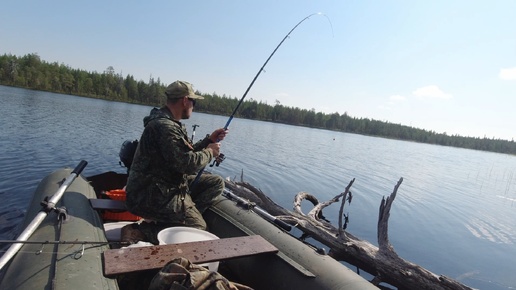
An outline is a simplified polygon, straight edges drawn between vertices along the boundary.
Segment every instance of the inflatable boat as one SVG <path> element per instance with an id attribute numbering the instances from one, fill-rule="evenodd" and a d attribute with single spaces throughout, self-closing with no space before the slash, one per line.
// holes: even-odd
<path id="1" fill-rule="evenodd" d="M 138 218 L 128 212 L 95 208 L 95 202 L 106 198 L 104 193 L 123 188 L 128 175 L 113 172 L 109 172 L 89 177 L 83 177 L 77 169 L 64 168 L 51 173 L 40 182 L 29 205 L 23 226 L 26 230 L 31 227 L 29 234 L 23 233 L 11 244 L 10 253 L 4 253 L 0 289 L 126 289 L 128 284 L 121 281 L 132 275 L 140 275 L 137 267 L 143 267 L 140 271 L 152 276 L 160 270 L 155 268 L 151 269 L 143 266 L 146 258 L 136 255 L 134 259 L 117 262 L 115 266 L 122 268 L 132 266 L 132 270 L 122 274 L 116 271 L 107 273 L 108 253 L 125 250 L 120 235 L 122 226 L 137 222 Z M 378 289 L 369 282 L 342 264 L 293 236 L 289 231 L 256 211 L 243 208 L 234 198 L 221 197 L 204 215 L 209 231 L 223 242 L 252 237 L 258 237 L 277 251 L 260 254 L 238 255 L 239 250 L 247 251 L 256 250 L 249 246 L 231 248 L 224 258 L 218 261 L 220 274 L 229 279 L 256 289 L 337 289 L 341 290 Z M 146 249 L 164 249 L 175 245 L 149 245 L 141 247 L 142 251 Z M 163 264 L 174 255 L 181 256 L 177 248 L 171 255 L 159 256 Z M 214 249 L 199 248 L 194 251 L 213 252 Z M 41 221 L 34 226 L 35 218 Z M 204 243 L 206 248 L 213 244 Z M 141 290 L 146 285 L 138 285 Z"/>

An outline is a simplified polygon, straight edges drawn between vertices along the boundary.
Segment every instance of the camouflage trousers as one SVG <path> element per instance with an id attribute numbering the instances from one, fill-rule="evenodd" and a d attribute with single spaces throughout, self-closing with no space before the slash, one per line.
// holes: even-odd
<path id="1" fill-rule="evenodd" d="M 202 213 L 213 204 L 214 200 L 223 192 L 224 186 L 224 181 L 220 176 L 208 174 L 202 174 L 197 183 L 192 186 L 190 192 L 184 194 L 178 191 L 167 190 L 163 189 L 159 190 L 161 192 L 165 191 L 167 195 L 154 199 L 157 204 L 144 206 L 147 209 L 134 210 L 136 214 L 144 218 L 152 220 L 159 223 L 162 227 L 177 226 L 186 226 L 206 230 L 207 225 L 202 216 Z M 189 185 L 195 179 L 196 175 L 192 175 L 187 177 Z"/>
<path id="2" fill-rule="evenodd" d="M 206 230 L 207 226 L 202 216 L 202 213 L 211 206 L 217 197 L 222 194 L 224 187 L 224 182 L 221 176 L 207 174 L 202 174 L 197 183 L 190 187 L 190 196 L 194 204 L 192 208 L 187 209 L 185 217 L 185 226 L 194 227 L 199 229 Z M 191 174 L 188 178 L 188 183 L 192 184 L 196 176 Z"/>

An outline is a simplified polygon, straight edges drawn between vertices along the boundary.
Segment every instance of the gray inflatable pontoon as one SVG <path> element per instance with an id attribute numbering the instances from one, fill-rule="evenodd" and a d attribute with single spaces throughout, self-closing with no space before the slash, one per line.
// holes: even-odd
<path id="1" fill-rule="evenodd" d="M 87 179 L 79 175 L 65 192 L 57 206 L 67 207 L 68 219 L 63 223 L 59 232 L 56 213 L 51 212 L 27 241 L 35 243 L 24 244 L 20 250 L 4 268 L 3 278 L 0 284 L 0 289 L 89 289 L 122 289 L 115 278 L 107 278 L 103 276 L 102 252 L 109 249 L 109 244 L 85 244 L 64 242 L 96 241 L 100 243 L 107 241 L 101 216 L 91 205 L 89 199 L 95 199 L 99 191 L 120 188 L 125 181 L 126 175 L 109 172 Z M 326 289 L 341 290 L 378 289 L 356 273 L 330 257 L 318 254 L 314 248 L 300 241 L 285 231 L 253 212 L 240 208 L 235 202 L 220 196 L 220 200 L 205 213 L 205 219 L 211 232 L 221 238 L 255 235 L 260 235 L 279 250 L 278 254 L 253 256 L 220 261 L 231 274 L 229 278 L 237 277 L 239 282 L 255 289 Z M 62 181 L 71 173 L 71 169 L 63 169 L 52 173 L 43 179 L 35 192 L 22 227 L 26 227 L 41 209 L 40 202 L 57 191 Z M 63 243 L 51 243 L 59 240 Z"/>

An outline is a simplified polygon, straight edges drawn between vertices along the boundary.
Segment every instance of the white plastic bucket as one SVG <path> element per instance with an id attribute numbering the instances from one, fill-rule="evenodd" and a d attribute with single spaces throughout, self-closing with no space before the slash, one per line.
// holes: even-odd
<path id="1" fill-rule="evenodd" d="M 194 228 L 188 227 L 179 227 L 172 227 L 164 229 L 158 233 L 157 237 L 160 245 L 169 244 L 178 244 L 188 242 L 203 241 L 220 239 L 217 236 L 209 232 Z M 207 267 L 211 271 L 218 271 L 219 262 L 210 262 L 212 263 L 201 264 L 201 266 Z"/>

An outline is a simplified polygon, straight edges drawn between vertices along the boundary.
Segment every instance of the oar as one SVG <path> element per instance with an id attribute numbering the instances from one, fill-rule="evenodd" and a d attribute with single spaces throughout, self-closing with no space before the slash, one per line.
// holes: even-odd
<path id="1" fill-rule="evenodd" d="M 195 135 L 195 133 L 196 127 L 200 127 L 200 125 L 195 124 L 191 127 L 193 127 L 193 129 L 191 141 L 193 142 Z"/>
<path id="2" fill-rule="evenodd" d="M 270 222 L 271 222 L 277 225 L 287 231 L 291 231 L 291 226 L 288 224 L 278 219 L 263 209 L 256 205 L 250 205 L 250 202 L 244 199 L 237 195 L 236 195 L 228 189 L 224 188 L 224 194 L 230 199 L 236 200 L 239 204 L 240 203 L 247 205 L 251 208 L 261 216 Z"/>
<path id="3" fill-rule="evenodd" d="M 57 191 L 51 198 L 47 203 L 47 204 L 36 216 L 20 235 L 17 239 L 17 241 L 27 241 L 30 237 L 35 231 L 45 218 L 48 214 L 48 212 L 55 208 L 55 206 L 59 201 L 68 187 L 82 171 L 87 165 L 87 161 L 82 160 L 72 172 L 64 181 Z M 20 249 L 24 243 L 13 243 L 10 247 L 0 259 L 0 271 Z"/>

